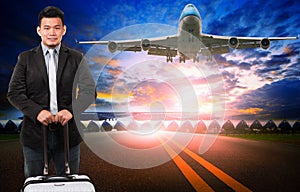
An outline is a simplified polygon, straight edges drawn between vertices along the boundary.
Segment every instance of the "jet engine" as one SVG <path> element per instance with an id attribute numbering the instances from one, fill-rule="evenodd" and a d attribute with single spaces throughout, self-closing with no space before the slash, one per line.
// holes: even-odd
<path id="1" fill-rule="evenodd" d="M 145 51 L 149 50 L 150 46 L 150 41 L 147 39 L 143 39 L 141 42 L 141 46 L 144 51 Z"/>
<path id="2" fill-rule="evenodd" d="M 108 50 L 112 53 L 113 53 L 117 51 L 117 43 L 112 41 L 111 40 L 108 44 Z"/>
<path id="3" fill-rule="evenodd" d="M 268 49 L 270 46 L 270 40 L 266 38 L 262 39 L 260 43 L 261 47 L 261 48 L 266 49 Z"/>
<path id="4" fill-rule="evenodd" d="M 231 48 L 235 49 L 238 48 L 239 44 L 239 40 L 235 37 L 231 37 L 228 42 Z"/>

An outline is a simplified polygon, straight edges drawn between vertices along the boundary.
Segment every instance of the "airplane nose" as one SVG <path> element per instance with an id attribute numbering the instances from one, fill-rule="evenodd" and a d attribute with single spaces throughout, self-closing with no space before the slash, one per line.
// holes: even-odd
<path id="1" fill-rule="evenodd" d="M 194 5 L 193 4 L 190 4 L 186 5 L 186 7 L 194 7 Z"/>
<path id="2" fill-rule="evenodd" d="M 197 9 L 193 4 L 189 4 L 185 6 L 184 10 L 188 12 L 189 10 L 191 12 L 197 10 Z"/>
<path id="3" fill-rule="evenodd" d="M 192 4 L 187 4 L 189 5 L 186 5 L 182 12 L 181 16 L 180 17 L 180 21 L 186 17 L 191 15 L 196 17 L 200 19 L 201 19 L 200 14 L 197 8 Z"/>

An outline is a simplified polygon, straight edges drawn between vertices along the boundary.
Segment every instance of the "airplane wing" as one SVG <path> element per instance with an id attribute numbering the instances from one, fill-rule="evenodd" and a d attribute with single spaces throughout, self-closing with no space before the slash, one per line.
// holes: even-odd
<path id="1" fill-rule="evenodd" d="M 201 37 L 203 43 L 206 47 L 211 48 L 212 55 L 213 54 L 219 54 L 228 53 L 229 51 L 229 47 L 236 49 L 256 48 L 260 47 L 264 49 L 268 49 L 271 41 L 288 40 L 295 40 L 299 38 L 297 37 L 239 37 L 223 36 L 206 34 L 202 34 Z"/>
<path id="2" fill-rule="evenodd" d="M 113 53 L 116 51 L 130 51 L 139 52 L 143 50 L 148 52 L 148 55 L 166 56 L 168 61 L 172 61 L 172 58 L 177 56 L 178 46 L 178 35 L 174 35 L 170 36 L 160 37 L 155 38 L 128 40 L 102 41 L 77 41 L 78 44 L 95 44 L 106 45 L 111 53 Z M 294 40 L 299 38 L 297 37 L 238 37 L 224 36 L 205 34 L 201 34 L 199 38 L 202 42 L 204 46 L 200 48 L 199 52 L 204 54 L 209 50 L 209 55 L 229 53 L 230 52 L 230 48 L 237 49 L 256 48 L 260 47 L 264 49 L 269 49 L 271 41 L 286 40 Z"/>
<path id="3" fill-rule="evenodd" d="M 169 36 L 154 38 L 143 39 L 129 40 L 104 41 L 77 41 L 78 44 L 94 44 L 107 45 L 110 52 L 121 51 L 131 51 L 138 52 L 143 50 L 148 52 L 149 56 L 150 55 L 171 56 L 174 57 L 177 55 L 177 35 L 172 35 L 174 36 Z"/>

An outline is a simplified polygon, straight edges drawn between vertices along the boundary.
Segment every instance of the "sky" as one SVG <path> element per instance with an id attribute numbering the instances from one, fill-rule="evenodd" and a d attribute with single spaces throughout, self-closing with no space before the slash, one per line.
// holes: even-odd
<path id="1" fill-rule="evenodd" d="M 38 12 L 47 5 L 54 5 L 60 7 L 65 13 L 65 23 L 67 27 L 67 33 L 63 39 L 63 43 L 75 49 L 82 51 L 87 57 L 93 77 L 97 84 L 97 100 L 90 110 L 105 111 L 163 111 L 197 111 L 204 117 L 210 117 L 214 114 L 224 113 L 225 118 L 230 119 L 300 119 L 300 40 L 292 41 L 272 42 L 268 50 L 259 49 L 233 50 L 229 53 L 214 56 L 214 63 L 200 65 L 189 62 L 180 65 L 175 57 L 174 63 L 166 63 L 164 57 L 148 56 L 145 52 L 137 53 L 108 53 L 106 46 L 77 45 L 75 40 L 86 40 L 142 38 L 177 34 L 179 16 L 185 5 L 192 2 L 198 9 L 202 17 L 203 32 L 216 35 L 265 37 L 278 36 L 298 36 L 300 32 L 300 2 L 295 0 L 269 0 L 265 1 L 259 0 L 244 1 L 238 0 L 231 1 L 219 0 L 214 1 L 206 0 L 201 1 L 189 0 L 155 0 L 151 1 L 127 0 L 98 0 L 74 1 L 44 0 L 36 1 L 30 0 L 22 1 L 12 0 L 6 3 L 1 2 L 2 13 L 0 36 L 1 40 L 0 53 L 0 79 L 1 83 L 0 92 L 0 119 L 14 119 L 23 115 L 12 107 L 6 99 L 6 94 L 10 78 L 19 53 L 34 47 L 40 43 L 40 39 L 36 32 Z"/>

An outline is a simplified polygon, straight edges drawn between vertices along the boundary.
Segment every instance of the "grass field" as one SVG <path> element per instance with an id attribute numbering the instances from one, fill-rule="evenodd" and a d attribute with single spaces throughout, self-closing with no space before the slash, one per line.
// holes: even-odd
<path id="1" fill-rule="evenodd" d="M 223 136 L 225 136 L 241 138 L 245 139 L 256 140 L 272 141 L 275 142 L 288 143 L 299 144 L 300 146 L 300 134 L 230 134 L 226 135 Z"/>
<path id="2" fill-rule="evenodd" d="M 3 140 L 18 140 L 19 138 L 19 134 L 0 134 L 0 141 Z"/>

